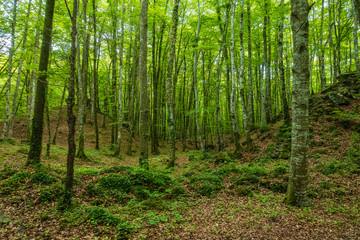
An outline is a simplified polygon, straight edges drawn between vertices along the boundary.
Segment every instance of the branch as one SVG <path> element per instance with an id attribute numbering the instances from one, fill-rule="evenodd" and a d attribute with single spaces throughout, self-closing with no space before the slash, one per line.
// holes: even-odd
<path id="1" fill-rule="evenodd" d="M 66 7 L 69 15 L 72 20 L 72 16 L 68 5 L 67 0 L 65 0 Z"/>

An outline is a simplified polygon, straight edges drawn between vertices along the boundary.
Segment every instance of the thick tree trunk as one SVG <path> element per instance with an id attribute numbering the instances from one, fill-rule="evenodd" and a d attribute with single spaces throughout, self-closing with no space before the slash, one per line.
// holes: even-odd
<path id="1" fill-rule="evenodd" d="M 170 159 L 168 167 L 175 167 L 175 141 L 176 135 L 174 110 L 174 106 L 173 89 L 177 86 L 173 84 L 173 64 L 175 56 L 175 48 L 177 31 L 178 17 L 179 0 L 174 0 L 174 3 L 172 17 L 172 24 L 173 22 L 172 29 L 170 39 L 171 43 L 170 44 L 169 56 L 168 61 L 168 66 L 166 86 L 167 100 L 168 117 L 169 135 L 169 150 L 170 154 L 169 159 Z"/>
<path id="2" fill-rule="evenodd" d="M 34 68 L 31 72 L 29 87 L 28 99 L 27 112 L 28 117 L 27 134 L 27 141 L 30 142 L 31 136 L 32 123 L 32 119 L 34 114 L 35 100 L 36 79 L 36 76 L 37 72 Z M 37 27 L 35 30 L 35 34 L 34 49 L 32 54 L 32 58 L 31 62 L 35 65 L 39 64 L 38 63 L 39 43 L 40 43 L 39 38 L 40 40 L 40 31 Z M 40 1 L 40 4 L 37 16 L 40 20 L 41 13 L 41 9 L 42 1 Z M 37 25 L 38 26 L 39 25 L 39 21 L 38 20 Z"/>
<path id="3" fill-rule="evenodd" d="M 51 41 L 52 31 L 55 0 L 47 0 L 46 4 L 45 17 L 43 32 L 43 38 L 40 57 L 39 70 L 39 74 L 37 82 L 34 112 L 34 116 L 32 126 L 32 132 L 30 144 L 30 148 L 28 157 L 27 164 L 35 164 L 40 162 L 40 159 L 42 147 L 43 123 L 43 118 L 45 103 L 46 95 L 47 79 L 47 71 L 51 46 Z"/>
<path id="4" fill-rule="evenodd" d="M 308 29 L 308 15 L 310 8 L 307 0 L 291 0 L 291 21 L 293 36 L 293 92 L 293 101 L 292 138 L 291 153 L 289 181 L 288 185 L 286 202 L 293 205 L 304 206 L 308 205 L 307 189 L 308 177 L 308 141 L 309 115 L 308 110 L 309 88 L 309 74 Z"/>
<path id="5" fill-rule="evenodd" d="M 149 167 L 148 155 L 149 127 L 149 105 L 148 103 L 149 99 L 148 94 L 147 71 L 147 45 L 148 13 L 148 0 L 141 0 L 140 25 L 140 51 L 139 64 L 140 86 L 140 150 L 139 165 L 144 168 L 148 169 Z"/>

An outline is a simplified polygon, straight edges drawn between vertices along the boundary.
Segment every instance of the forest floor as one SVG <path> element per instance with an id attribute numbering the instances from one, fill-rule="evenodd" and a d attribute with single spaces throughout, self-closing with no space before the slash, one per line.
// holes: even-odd
<path id="1" fill-rule="evenodd" d="M 86 125 L 86 150 L 87 160 L 76 159 L 75 170 L 74 202 L 71 210 L 59 211 L 63 183 L 66 173 L 67 141 L 67 127 L 65 119 L 61 121 L 57 143 L 51 146 L 50 158 L 43 157 L 41 165 L 34 167 L 25 166 L 29 146 L 25 142 L 26 119 L 18 119 L 14 133 L 14 142 L 0 142 L 0 239 L 360 239 L 360 101 L 354 100 L 347 106 L 338 108 L 323 114 L 313 114 L 311 118 L 309 160 L 309 190 L 310 206 L 301 208 L 289 206 L 284 203 L 288 175 L 291 135 L 291 128 L 278 121 L 269 128 L 252 132 L 255 149 L 248 153 L 243 143 L 243 158 L 232 159 L 230 139 L 227 135 L 227 149 L 220 153 L 213 151 L 205 153 L 191 148 L 184 152 L 177 151 L 177 166 L 173 169 L 167 169 L 167 143 L 160 142 L 160 155 L 150 155 L 150 171 L 137 167 L 138 136 L 135 137 L 133 157 L 122 154 L 121 158 L 113 157 L 109 144 L 110 129 L 100 128 L 100 150 L 94 150 L 94 135 L 91 125 Z M 122 149 L 126 153 L 127 143 L 124 139 Z M 52 117 L 60 109 L 53 109 Z M 125 129 L 123 135 L 126 140 L 128 134 Z M 51 123 L 55 127 L 55 116 Z M 44 133 L 44 146 L 47 137 Z"/>

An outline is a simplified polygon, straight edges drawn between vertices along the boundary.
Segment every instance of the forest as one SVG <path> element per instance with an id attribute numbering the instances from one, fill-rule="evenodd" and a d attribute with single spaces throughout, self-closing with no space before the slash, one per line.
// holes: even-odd
<path id="1" fill-rule="evenodd" d="M 0 174 L 0 239 L 360 239 L 360 74 L 359 45 L 360 0 L 139 0 L 1 0 L 0 5 Z"/>

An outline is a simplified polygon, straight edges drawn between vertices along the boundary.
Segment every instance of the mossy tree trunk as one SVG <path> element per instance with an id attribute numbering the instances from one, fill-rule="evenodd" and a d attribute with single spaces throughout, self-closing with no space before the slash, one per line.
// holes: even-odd
<path id="1" fill-rule="evenodd" d="M 76 57 L 76 48 L 77 22 L 78 4 L 78 0 L 73 0 L 73 10 L 72 17 L 68 7 L 69 14 L 71 17 L 72 28 L 71 35 L 71 42 L 70 65 L 70 71 L 69 88 L 67 102 L 67 117 L 69 133 L 68 138 L 68 144 L 67 167 L 67 171 L 65 183 L 64 205 L 69 207 L 71 203 L 73 182 L 74 172 L 74 160 L 76 151 L 75 138 L 75 132 L 76 118 L 73 112 L 74 103 L 75 101 L 75 91 Z"/>
<path id="2" fill-rule="evenodd" d="M 177 87 L 173 83 L 173 66 L 175 55 L 175 49 L 177 30 L 178 20 L 178 16 L 179 0 L 174 0 L 174 3 L 172 17 L 172 24 L 173 22 L 172 29 L 170 39 L 170 46 L 168 62 L 168 66 L 166 86 L 167 100 L 168 117 L 169 135 L 169 148 L 170 154 L 169 158 L 170 160 L 168 166 L 173 168 L 175 165 L 175 140 L 176 136 L 175 121 L 174 101 L 173 94 L 173 88 Z"/>
<path id="3" fill-rule="evenodd" d="M 40 162 L 40 159 L 42 147 L 43 123 L 43 119 L 45 103 L 46 96 L 47 78 L 47 73 L 49 58 L 51 47 L 51 42 L 53 22 L 54 9 L 55 5 L 55 0 L 47 0 L 46 4 L 45 17 L 43 32 L 43 37 L 40 58 L 37 84 L 36 88 L 35 105 L 34 110 L 34 114 L 32 126 L 32 131 L 30 143 L 30 148 L 27 161 L 27 164 L 35 164 Z"/>
<path id="4" fill-rule="evenodd" d="M 307 189 L 308 177 L 308 143 L 309 115 L 308 111 L 309 91 L 309 71 L 308 30 L 308 15 L 310 8 L 307 0 L 291 0 L 291 23 L 293 35 L 293 86 L 292 90 L 293 96 L 292 108 L 293 112 L 292 119 L 292 139 L 289 181 L 288 185 L 286 202 L 291 205 L 304 206 L 308 205 Z"/>
<path id="5" fill-rule="evenodd" d="M 140 86 L 140 150 L 139 165 L 144 168 L 149 169 L 148 157 L 149 125 L 149 104 L 147 76 L 147 40 L 148 18 L 148 0 L 141 0 L 140 25 L 140 49 L 139 64 Z"/>

